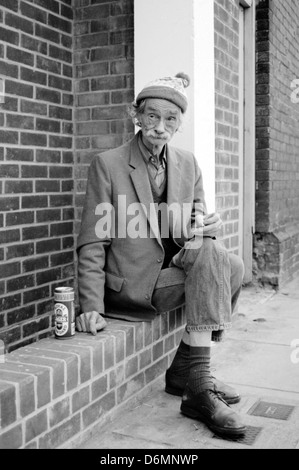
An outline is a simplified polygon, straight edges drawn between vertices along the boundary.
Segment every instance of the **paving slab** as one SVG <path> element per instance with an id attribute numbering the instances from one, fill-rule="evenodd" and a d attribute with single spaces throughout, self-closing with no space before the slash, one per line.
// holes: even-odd
<path id="1" fill-rule="evenodd" d="M 299 442 L 299 400 L 286 400 L 284 395 L 275 397 L 266 395 L 253 395 L 246 391 L 240 403 L 231 406 L 243 414 L 246 423 L 250 430 L 257 429 L 258 433 L 254 442 L 236 442 L 219 438 L 201 422 L 187 418 L 179 412 L 180 398 L 167 395 L 162 388 L 142 400 L 144 402 L 132 409 L 98 433 L 82 445 L 80 449 L 231 449 L 295 449 Z M 293 410 L 287 420 L 271 418 L 271 414 L 267 417 L 254 416 L 249 413 L 252 408 L 262 400 L 274 408 L 276 403 L 292 406 Z"/>

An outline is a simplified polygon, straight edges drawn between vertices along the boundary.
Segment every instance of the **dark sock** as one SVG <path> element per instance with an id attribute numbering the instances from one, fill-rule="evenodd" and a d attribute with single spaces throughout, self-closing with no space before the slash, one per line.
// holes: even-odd
<path id="1" fill-rule="evenodd" d="M 213 382 L 211 376 L 210 365 L 211 347 L 194 347 L 190 346 L 190 371 L 188 381 L 188 385 L 193 393 L 197 393 L 207 389 L 213 388 Z"/>
<path id="2" fill-rule="evenodd" d="M 181 340 L 181 341 L 175 355 L 173 360 L 169 368 L 169 372 L 176 375 L 181 376 L 186 376 L 186 379 L 189 375 L 190 363 L 190 349 L 189 345 L 188 345 Z"/>
<path id="3" fill-rule="evenodd" d="M 212 331 L 211 340 L 215 342 L 219 342 L 222 341 L 225 333 L 225 330 L 215 330 L 217 331 Z"/>

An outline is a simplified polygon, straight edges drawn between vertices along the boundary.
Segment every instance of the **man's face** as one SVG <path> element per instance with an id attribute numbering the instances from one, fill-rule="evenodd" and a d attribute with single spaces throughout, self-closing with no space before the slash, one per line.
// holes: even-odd
<path id="1" fill-rule="evenodd" d="M 181 121 L 181 111 L 179 107 L 169 101 L 162 99 L 147 99 L 146 102 L 144 112 L 138 115 L 138 117 L 141 127 L 144 143 L 156 147 L 161 148 L 172 139 L 173 136 L 179 128 Z"/>

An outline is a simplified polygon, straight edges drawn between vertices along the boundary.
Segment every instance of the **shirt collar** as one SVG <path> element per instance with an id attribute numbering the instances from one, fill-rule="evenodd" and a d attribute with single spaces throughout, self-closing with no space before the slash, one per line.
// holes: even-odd
<path id="1" fill-rule="evenodd" d="M 150 159 L 153 155 L 145 145 L 143 142 L 142 138 L 142 134 L 140 133 L 138 137 L 138 142 L 139 148 L 144 159 L 147 164 L 151 163 L 150 162 Z M 163 167 L 164 168 L 165 168 L 167 160 L 166 155 L 166 146 L 164 145 L 159 157 L 159 163 L 161 163 Z M 156 161 L 156 157 L 154 157 L 155 159 Z"/>

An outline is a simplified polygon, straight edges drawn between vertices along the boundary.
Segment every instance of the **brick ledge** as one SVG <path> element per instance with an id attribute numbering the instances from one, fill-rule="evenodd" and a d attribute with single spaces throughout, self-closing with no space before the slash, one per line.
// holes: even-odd
<path id="1" fill-rule="evenodd" d="M 170 362 L 183 333 L 185 319 L 183 307 L 157 316 L 153 322 L 132 322 L 110 319 L 106 328 L 95 336 L 77 332 L 74 338 L 67 340 L 58 340 L 53 337 L 44 339 L 6 355 L 4 363 L 0 365 L 0 449 L 34 448 L 39 449 L 51 449 L 64 447 L 80 441 L 94 429 L 111 418 L 118 410 L 149 391 L 151 387 L 164 373 Z"/>

